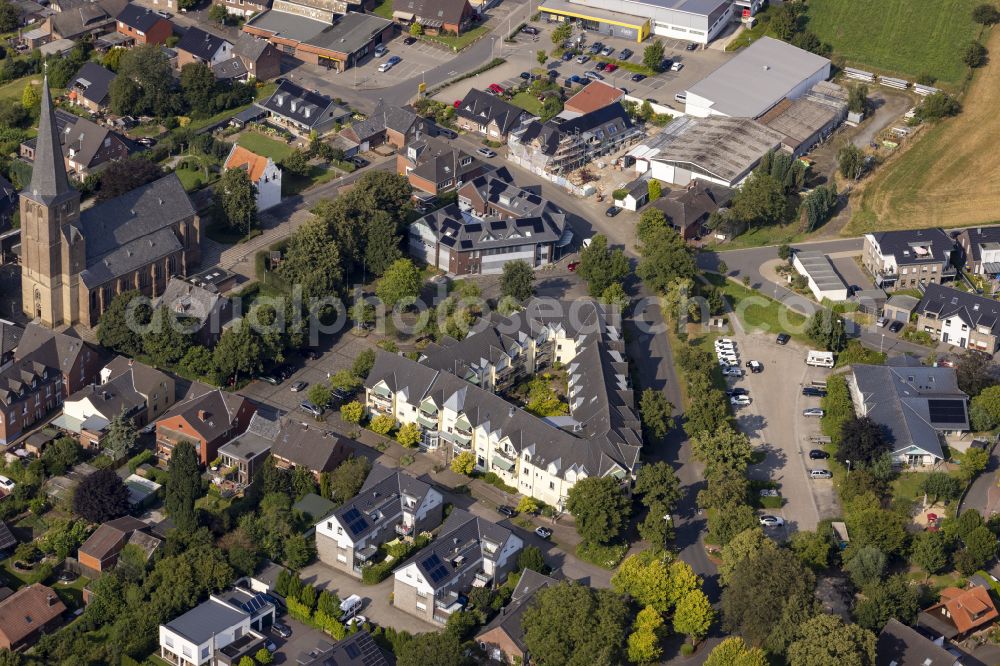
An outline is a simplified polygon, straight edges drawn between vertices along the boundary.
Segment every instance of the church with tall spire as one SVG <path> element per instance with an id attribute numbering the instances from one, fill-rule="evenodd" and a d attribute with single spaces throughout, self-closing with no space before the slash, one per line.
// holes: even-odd
<path id="1" fill-rule="evenodd" d="M 188 276 L 201 259 L 201 222 L 177 175 L 171 174 L 81 212 L 81 198 L 67 174 L 60 137 L 46 76 L 43 81 L 38 135 L 30 184 L 20 195 L 22 287 L 23 311 L 37 322 L 48 327 L 79 325 L 94 328 L 116 294 L 135 289 L 153 298 L 162 294 L 171 276 Z"/>

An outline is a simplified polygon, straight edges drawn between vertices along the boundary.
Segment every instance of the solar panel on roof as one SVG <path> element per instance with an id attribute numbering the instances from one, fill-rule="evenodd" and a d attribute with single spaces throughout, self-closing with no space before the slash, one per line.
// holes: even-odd
<path id="1" fill-rule="evenodd" d="M 929 416 L 932 422 L 947 423 L 963 423 L 966 417 L 964 401 L 960 400 L 949 400 L 933 399 L 928 401 Z"/>
<path id="2" fill-rule="evenodd" d="M 265 606 L 269 603 L 263 593 L 256 595 L 249 600 L 241 604 L 242 608 L 251 615 L 261 608 Z"/>
<path id="3" fill-rule="evenodd" d="M 356 535 L 368 527 L 368 521 L 357 508 L 353 507 L 344 514 L 343 519 L 352 535 Z"/>
<path id="4" fill-rule="evenodd" d="M 361 652 L 357 645 L 352 642 L 345 647 L 345 651 L 348 657 L 353 659 L 359 657 L 361 654 Z"/>
<path id="5" fill-rule="evenodd" d="M 448 576 L 448 570 L 437 554 L 432 554 L 423 561 L 423 565 L 432 583 L 437 583 L 444 579 Z"/>

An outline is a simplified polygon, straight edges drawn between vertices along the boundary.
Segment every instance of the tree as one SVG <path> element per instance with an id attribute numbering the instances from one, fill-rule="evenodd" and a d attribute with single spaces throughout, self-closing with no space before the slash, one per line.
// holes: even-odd
<path id="1" fill-rule="evenodd" d="M 386 211 L 374 211 L 371 215 L 365 230 L 364 270 L 376 276 L 382 276 L 390 266 L 401 257 L 400 247 L 401 239 L 397 232 L 398 222 Z"/>
<path id="2" fill-rule="evenodd" d="M 309 158 L 304 151 L 295 149 L 280 162 L 281 169 L 293 175 L 303 177 L 308 175 L 310 167 L 309 164 Z"/>
<path id="3" fill-rule="evenodd" d="M 395 427 L 396 423 L 395 419 L 391 415 L 385 414 L 378 414 L 371 419 L 368 426 L 375 433 L 382 435 L 387 435 Z"/>
<path id="4" fill-rule="evenodd" d="M 255 653 L 254 657 L 255 661 L 262 666 L 267 666 L 273 663 L 273 655 L 266 647 L 262 647 Z M 220 5 L 213 5 L 213 8 L 218 7 L 223 7 Z M 225 11 L 224 6 L 222 11 Z"/>
<path id="5" fill-rule="evenodd" d="M 209 20 L 224 25 L 228 17 L 228 12 L 224 5 L 216 5 L 214 4 L 209 8 L 208 15 Z"/>
<path id="6" fill-rule="evenodd" d="M 423 437 L 422 430 L 418 424 L 414 423 L 404 423 L 397 432 L 396 437 L 397 441 L 403 446 L 408 448 L 412 448 L 416 446 L 422 441 Z"/>
<path id="7" fill-rule="evenodd" d="M 536 51 L 536 60 L 540 66 L 544 66 L 547 60 L 547 54 L 545 50 L 541 49 Z"/>
<path id="8" fill-rule="evenodd" d="M 50 443 L 44 450 L 41 458 L 44 465 L 46 474 L 50 476 L 59 476 L 63 474 L 81 459 L 83 450 L 79 443 L 74 438 L 66 436 Z"/>
<path id="9" fill-rule="evenodd" d="M 805 231 L 812 231 L 829 221 L 836 209 L 838 202 L 838 194 L 836 184 L 831 183 L 826 185 L 820 185 L 802 199 L 802 206 Z"/>
<path id="10" fill-rule="evenodd" d="M 322 409 L 329 405 L 332 399 L 332 390 L 328 385 L 321 383 L 316 383 L 311 386 L 308 392 L 308 398 L 313 404 Z"/>
<path id="11" fill-rule="evenodd" d="M 661 71 L 661 67 L 664 56 L 664 45 L 660 40 L 656 40 L 652 43 L 644 48 L 642 64 L 649 69 L 655 72 Z"/>
<path id="12" fill-rule="evenodd" d="M 798 30 L 797 20 L 796 15 L 785 6 L 781 5 L 773 9 L 769 27 L 770 29 L 779 40 L 786 41 L 790 41 Z"/>
<path id="13" fill-rule="evenodd" d="M 821 308 L 812 315 L 808 323 L 806 333 L 811 340 L 828 351 L 839 352 L 844 350 L 847 344 L 846 333 L 843 319 L 830 309 Z"/>
<path id="14" fill-rule="evenodd" d="M 264 363 L 264 355 L 265 349 L 261 337 L 247 321 L 243 321 L 225 330 L 219 340 L 213 352 L 214 363 L 223 379 L 235 382 L 239 375 L 249 376 L 262 371 Z"/>
<path id="15" fill-rule="evenodd" d="M 837 157 L 840 173 L 845 178 L 853 180 L 859 180 L 865 173 L 867 169 L 867 159 L 863 151 L 859 148 L 850 143 L 846 143 L 837 153 Z"/>
<path id="16" fill-rule="evenodd" d="M 844 624 L 840 617 L 828 614 L 820 614 L 806 621 L 799 627 L 798 638 L 788 647 L 787 658 L 790 663 L 799 666 L 826 666 L 833 663 L 844 666 L 874 666 L 876 637 L 872 632 L 854 625 Z"/>
<path id="17" fill-rule="evenodd" d="M 351 373 L 355 376 L 363 379 L 367 377 L 374 365 L 376 357 L 374 350 L 370 349 L 365 349 L 356 356 L 352 366 Z"/>
<path id="18" fill-rule="evenodd" d="M 770 175 L 755 170 L 737 191 L 733 198 L 731 209 L 732 214 L 739 220 L 749 225 L 767 224 L 781 221 L 785 216 L 787 209 L 787 202 L 782 184 Z"/>
<path id="19" fill-rule="evenodd" d="M 725 639 L 715 647 L 704 662 L 704 666 L 768 666 L 768 660 L 766 654 L 761 648 L 748 646 L 741 637 L 730 637 Z"/>
<path id="20" fill-rule="evenodd" d="M 529 545 L 524 547 L 518 556 L 517 564 L 519 570 L 530 569 L 540 573 L 546 573 L 548 569 L 543 556 L 539 548 L 533 545 Z"/>
<path id="21" fill-rule="evenodd" d="M 656 662 L 660 657 L 663 651 L 660 643 L 661 639 L 660 635 L 664 623 L 662 615 L 654 609 L 648 607 L 643 609 L 638 613 L 634 624 L 635 630 L 629 635 L 627 643 L 627 653 L 629 661 L 638 664 L 647 664 Z"/>
<path id="22" fill-rule="evenodd" d="M 981 473 L 986 470 L 989 460 L 989 454 L 985 449 L 977 448 L 970 448 L 966 453 L 960 463 L 959 472 L 964 482 L 969 483 Z"/>
<path id="23" fill-rule="evenodd" d="M 406 299 L 415 299 L 419 294 L 422 284 L 419 271 L 409 259 L 399 259 L 390 266 L 376 285 L 376 294 L 388 307 L 394 308 Z"/>
<path id="24" fill-rule="evenodd" d="M 958 385 L 961 390 L 973 397 L 977 397 L 987 389 L 1000 383 L 996 378 L 996 366 L 990 363 L 990 359 L 982 354 L 968 349 L 958 357 L 955 369 Z"/>
<path id="25" fill-rule="evenodd" d="M 121 413 L 112 418 L 101 444 L 103 449 L 113 461 L 118 461 L 124 458 L 133 448 L 138 440 L 138 433 L 131 419 L 125 416 L 124 407 Z"/>
<path id="26" fill-rule="evenodd" d="M 661 293 L 667 292 L 671 284 L 678 280 L 693 279 L 697 273 L 692 249 L 686 243 L 681 235 L 670 230 L 650 236 L 648 230 L 644 230 L 644 239 L 639 249 L 640 259 L 636 269 L 636 274 L 651 288 Z"/>
<path id="27" fill-rule="evenodd" d="M 287 284 L 301 285 L 304 297 L 324 297 L 334 295 L 342 291 L 343 281 L 340 246 L 328 232 L 326 221 L 315 217 L 303 224 L 292 234 L 283 260 L 278 271 Z"/>
<path id="28" fill-rule="evenodd" d="M 709 534 L 713 543 L 724 546 L 731 542 L 739 533 L 759 525 L 759 521 L 753 509 L 745 504 L 723 506 L 709 515 L 708 524 Z"/>
<path id="29" fill-rule="evenodd" d="M 529 514 L 533 515 L 539 513 L 539 501 L 530 496 L 526 495 L 520 498 L 515 509 L 518 513 Z"/>
<path id="30" fill-rule="evenodd" d="M 656 503 L 664 504 L 671 509 L 677 505 L 681 498 L 680 484 L 671 465 L 662 460 L 641 466 L 636 477 L 634 491 L 640 495 L 642 503 L 647 506 Z"/>
<path id="31" fill-rule="evenodd" d="M 102 202 L 114 199 L 143 185 L 163 177 L 163 171 L 161 166 L 140 155 L 125 159 L 113 160 L 100 172 L 100 185 L 97 195 L 97 201 Z"/>
<path id="32" fill-rule="evenodd" d="M 531 267 L 525 260 L 508 261 L 504 265 L 500 283 L 501 295 L 513 298 L 519 301 L 526 301 L 532 296 L 534 275 Z"/>
<path id="33" fill-rule="evenodd" d="M 149 323 L 152 312 L 147 301 L 137 289 L 120 293 L 113 298 L 108 308 L 100 317 L 98 331 L 98 341 L 103 346 L 125 355 L 134 356 L 143 351 L 141 328 Z"/>
<path id="34" fill-rule="evenodd" d="M 331 499 L 340 503 L 345 502 L 356 495 L 360 490 L 371 469 L 371 463 L 367 458 L 351 456 L 331 473 L 330 484 L 332 495 Z"/>
<path id="35" fill-rule="evenodd" d="M 902 552 L 907 540 L 906 521 L 902 516 L 897 513 L 881 509 L 876 501 L 861 509 L 853 507 L 847 514 L 846 521 L 851 537 L 853 547 L 874 546 L 887 555 L 892 555 Z M 863 498 L 855 501 L 855 505 L 870 501 Z"/>
<path id="36" fill-rule="evenodd" d="M 859 83 L 850 85 L 848 88 L 849 95 L 848 100 L 848 109 L 853 112 L 864 114 L 867 109 L 868 103 L 868 95 L 869 91 L 867 85 Z"/>
<path id="37" fill-rule="evenodd" d="M 703 432 L 692 439 L 691 443 L 693 452 L 696 458 L 705 464 L 707 477 L 718 477 L 732 475 L 744 475 L 753 454 L 753 448 L 746 434 L 737 431 L 727 424 L 722 424 L 713 433 Z"/>
<path id="38" fill-rule="evenodd" d="M 164 504 L 168 514 L 177 529 L 182 533 L 189 534 L 196 530 L 198 523 L 197 512 L 195 508 L 195 502 L 201 494 L 201 481 L 198 456 L 194 445 L 188 441 L 182 441 L 174 446 L 168 465 Z"/>
<path id="39" fill-rule="evenodd" d="M 924 98 L 924 100 L 917 108 L 916 114 L 919 119 L 927 121 L 931 121 L 956 115 L 961 111 L 961 105 L 955 98 L 945 92 L 941 91 L 932 94 Z"/>
<path id="40" fill-rule="evenodd" d="M 421 24 L 415 22 L 410 25 L 409 30 L 410 35 L 417 37 L 423 35 L 423 29 Z"/>
<path id="41" fill-rule="evenodd" d="M 933 575 L 942 571 L 949 565 L 949 540 L 942 532 L 923 531 L 914 536 L 910 553 L 910 561 L 921 568 L 929 575 Z"/>
<path id="42" fill-rule="evenodd" d="M 802 562 L 814 570 L 819 571 L 829 567 L 832 556 L 836 549 L 833 530 L 829 523 L 823 522 L 818 526 L 816 531 L 800 531 L 792 535 L 791 545 L 792 549 Z"/>
<path id="43" fill-rule="evenodd" d="M 217 86 L 217 81 L 211 69 L 207 64 L 200 62 L 193 62 L 185 64 L 181 69 L 179 80 L 184 99 L 193 114 L 204 116 L 211 115 L 215 109 L 215 97 Z"/>
<path id="44" fill-rule="evenodd" d="M 404 646 L 396 655 L 397 666 L 426 666 L 430 664 L 439 664 L 443 666 L 461 666 L 464 656 L 462 647 L 458 637 L 453 633 L 448 631 L 417 634 L 405 642 Z"/>
<path id="45" fill-rule="evenodd" d="M 993 25 L 1000 22 L 1000 12 L 994 4 L 984 3 L 975 7 L 972 12 L 972 17 L 975 22 L 985 26 Z"/>
<path id="46" fill-rule="evenodd" d="M 113 469 L 102 469 L 82 479 L 73 494 L 73 511 L 88 521 L 94 523 L 102 523 L 126 515 L 129 508 L 129 492 L 121 478 L 117 475 Z"/>
<path id="47" fill-rule="evenodd" d="M 230 228 L 247 233 L 257 224 L 257 187 L 251 180 L 247 170 L 242 168 L 233 168 L 225 171 L 214 191 L 215 203 L 225 222 Z"/>
<path id="48" fill-rule="evenodd" d="M 598 234 L 593 237 L 590 245 L 582 250 L 580 256 L 580 264 L 576 272 L 588 283 L 588 289 L 591 296 L 599 296 L 609 286 L 614 283 L 623 281 L 630 271 L 628 260 L 621 249 L 609 249 L 606 236 Z"/>
<path id="49" fill-rule="evenodd" d="M 959 567 L 961 572 L 966 575 L 971 574 L 987 565 L 996 557 L 997 549 L 997 538 L 986 525 L 982 525 L 969 532 L 962 540 L 966 548 L 959 552 L 966 554 L 961 558 L 956 554 L 956 565 L 961 561 L 963 566 Z"/>
<path id="50" fill-rule="evenodd" d="M 616 282 L 608 286 L 602 293 L 599 298 L 602 303 L 616 307 L 620 311 L 624 311 L 630 302 L 630 298 L 621 284 Z"/>
<path id="51" fill-rule="evenodd" d="M 37 88 L 29 81 L 22 89 L 21 102 L 22 106 L 30 112 L 33 112 L 36 108 L 40 106 L 41 96 Z"/>
<path id="52" fill-rule="evenodd" d="M 956 477 L 944 472 L 931 472 L 925 476 L 921 484 L 923 492 L 927 494 L 932 504 L 936 504 L 940 501 L 948 502 L 958 497 L 961 493 L 962 489 L 960 480 Z"/>
<path id="53" fill-rule="evenodd" d="M 646 432 L 654 442 L 662 440 L 675 424 L 672 417 L 673 406 L 662 392 L 647 387 L 641 395 L 639 408 L 642 424 Z"/>
<path id="54" fill-rule="evenodd" d="M 142 338 L 143 349 L 156 365 L 163 366 L 175 364 L 181 360 L 191 345 L 190 329 L 183 317 L 170 307 L 160 306 L 153 312 L 147 329 Z"/>
<path id="55" fill-rule="evenodd" d="M 762 551 L 775 549 L 778 545 L 765 535 L 759 525 L 739 532 L 721 549 L 721 562 L 718 567 L 720 583 L 724 586 L 728 583 L 729 578 L 737 565 L 745 560 L 757 557 Z"/>
<path id="56" fill-rule="evenodd" d="M 987 50 L 982 44 L 976 41 L 970 41 L 964 48 L 962 54 L 962 61 L 969 67 L 974 69 L 982 66 L 986 62 Z"/>
<path id="57" fill-rule="evenodd" d="M 624 642 L 629 616 L 627 607 L 619 596 L 608 590 L 599 590 L 568 582 L 562 582 L 536 591 L 535 601 L 523 614 L 522 623 L 525 644 L 535 660 L 542 664 L 562 664 L 568 666 L 610 666 L 622 663 Z"/>
<path id="58" fill-rule="evenodd" d="M 870 584 L 878 581 L 883 577 L 886 565 L 886 554 L 876 546 L 863 546 L 852 553 L 844 568 L 856 586 L 863 589 Z"/>
<path id="59" fill-rule="evenodd" d="M 695 644 L 705 637 L 715 617 L 714 611 L 706 595 L 699 589 L 688 592 L 677 602 L 673 619 L 673 627 L 675 632 L 686 635 Z"/>
<path id="60" fill-rule="evenodd" d="M 0 32 L 13 32 L 17 30 L 19 26 L 19 14 L 17 9 L 13 4 L 6 0 L 0 3 Z"/>
<path id="61" fill-rule="evenodd" d="M 570 22 L 566 21 L 558 24 L 552 32 L 551 35 L 551 39 L 554 44 L 560 45 L 572 36 L 573 26 Z"/>
<path id="62" fill-rule="evenodd" d="M 451 470 L 457 473 L 469 476 L 474 472 L 476 460 L 475 455 L 471 451 L 466 451 L 455 456 L 450 463 Z"/>
<path id="63" fill-rule="evenodd" d="M 597 544 L 606 544 L 616 540 L 626 525 L 628 517 L 629 502 L 622 492 L 619 482 L 614 477 L 588 477 L 577 481 L 568 493 L 567 509 L 575 518 L 577 531 L 586 542 Z"/>
<path id="64" fill-rule="evenodd" d="M 651 179 L 648 182 L 647 187 L 649 198 L 651 202 L 659 199 L 662 195 L 662 186 L 659 180 Z"/>
<path id="65" fill-rule="evenodd" d="M 877 581 L 865 588 L 865 597 L 855 605 L 854 614 L 857 624 L 871 631 L 880 631 L 890 618 L 895 618 L 904 624 L 912 624 L 916 617 L 920 607 L 919 590 L 917 586 L 911 586 L 904 576 L 900 575 Z"/>
<path id="66" fill-rule="evenodd" d="M 879 458 L 889 451 L 891 446 L 887 439 L 884 427 L 874 421 L 869 416 L 848 418 L 841 426 L 840 439 L 837 445 L 836 458 L 843 463 L 850 459 L 853 465 L 858 466 L 868 464 Z"/>
<path id="67" fill-rule="evenodd" d="M 361 421 L 364 415 L 364 407 L 359 401 L 352 401 L 341 406 L 340 411 L 341 417 L 345 422 L 357 424 Z"/>
<path id="68" fill-rule="evenodd" d="M 668 558 L 659 551 L 648 550 L 626 558 L 611 579 L 612 587 L 620 593 L 627 595 L 644 607 L 650 607 L 662 613 L 667 612 L 671 607 L 672 596 L 683 596 L 683 592 L 673 595 Z M 683 574 L 679 574 L 677 584 L 683 584 Z"/>

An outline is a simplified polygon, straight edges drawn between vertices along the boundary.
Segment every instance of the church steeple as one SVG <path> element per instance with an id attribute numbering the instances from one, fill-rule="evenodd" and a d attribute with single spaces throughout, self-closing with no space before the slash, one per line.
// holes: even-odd
<path id="1" fill-rule="evenodd" d="M 68 179 L 57 125 L 55 119 L 55 113 L 50 96 L 46 73 L 43 77 L 40 116 L 30 187 L 23 194 L 41 204 L 50 205 L 74 193 Z"/>

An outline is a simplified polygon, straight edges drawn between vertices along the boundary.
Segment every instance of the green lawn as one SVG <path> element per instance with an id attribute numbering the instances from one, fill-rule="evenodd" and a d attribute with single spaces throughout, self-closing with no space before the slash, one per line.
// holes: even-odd
<path id="1" fill-rule="evenodd" d="M 37 81 L 39 86 L 42 78 L 40 74 L 34 74 L 18 79 L 16 79 L 0 86 L 0 101 L 13 102 L 20 102 L 25 84 L 32 81 Z M 52 94 L 55 95 L 55 90 Z"/>
<path id="2" fill-rule="evenodd" d="M 422 36 L 421 38 L 425 40 L 440 43 L 456 51 L 460 51 L 485 34 L 489 32 L 489 28 L 484 24 L 467 31 L 456 37 L 452 36 Z"/>
<path id="3" fill-rule="evenodd" d="M 926 73 L 935 76 L 941 84 L 959 85 L 967 70 L 961 59 L 961 52 L 964 45 L 978 36 L 979 28 L 971 19 L 971 10 L 983 0 L 925 0 L 916 4 L 910 0 L 880 0 L 873 2 L 862 0 L 809 0 L 807 29 L 815 33 L 821 41 L 832 45 L 835 54 L 843 57 L 848 65 L 914 78 Z"/>
<path id="4" fill-rule="evenodd" d="M 772 245 L 791 244 L 803 240 L 805 236 L 800 229 L 800 224 L 797 220 L 786 224 L 769 224 L 756 227 L 740 235 L 723 242 L 714 240 L 710 240 L 709 247 L 721 250 L 731 250 Z"/>
<path id="5" fill-rule="evenodd" d="M 542 103 L 538 101 L 536 96 L 528 92 L 519 92 L 510 100 L 513 104 L 523 109 L 536 116 L 540 116 L 543 110 Z"/>
<path id="6" fill-rule="evenodd" d="M 199 188 L 205 185 L 207 181 L 204 171 L 199 169 L 182 168 L 174 171 L 180 180 L 186 192 L 190 192 Z"/>
<path id="7" fill-rule="evenodd" d="M 393 0 L 381 0 L 372 11 L 372 13 L 388 20 L 392 20 L 393 8 Z"/>
<path id="8" fill-rule="evenodd" d="M 257 154 L 272 158 L 277 163 L 294 152 L 294 148 L 285 142 L 274 139 L 255 132 L 251 131 L 242 134 L 237 141 L 239 145 Z"/>
<path id="9" fill-rule="evenodd" d="M 806 317 L 790 309 L 762 293 L 743 286 L 716 274 L 706 274 L 706 278 L 714 285 L 721 288 L 724 295 L 728 297 L 734 311 L 747 331 L 761 330 L 774 333 L 786 331 L 791 337 L 809 345 L 810 341 L 803 331 Z M 749 301 L 749 297 L 755 300 Z"/>

